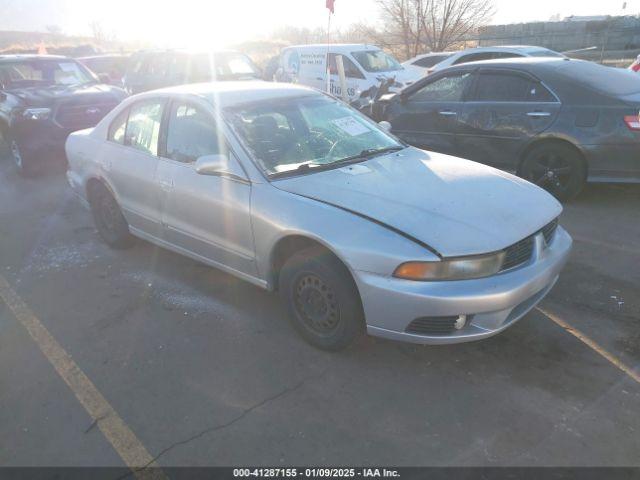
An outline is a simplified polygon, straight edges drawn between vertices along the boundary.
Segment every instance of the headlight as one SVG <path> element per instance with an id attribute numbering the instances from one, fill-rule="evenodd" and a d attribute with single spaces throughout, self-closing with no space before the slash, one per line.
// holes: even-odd
<path id="1" fill-rule="evenodd" d="M 23 111 L 23 117 L 33 120 L 46 120 L 49 116 L 51 112 L 51 108 L 28 108 Z"/>
<path id="2" fill-rule="evenodd" d="M 397 267 L 393 275 L 398 278 L 421 281 L 448 280 L 458 280 L 478 278 L 492 275 L 500 271 L 504 261 L 505 256 L 505 252 L 501 252 L 492 254 L 468 257 L 464 257 L 456 258 L 434 262 L 406 262 Z"/>

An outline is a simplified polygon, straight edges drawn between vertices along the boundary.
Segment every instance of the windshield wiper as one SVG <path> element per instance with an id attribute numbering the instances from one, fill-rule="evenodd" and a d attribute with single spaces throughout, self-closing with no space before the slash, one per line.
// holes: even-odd
<path id="1" fill-rule="evenodd" d="M 382 154 L 402 150 L 407 147 L 396 145 L 398 146 L 387 147 L 376 149 L 363 149 L 360 153 L 337 161 L 326 163 L 321 163 L 309 162 L 300 164 L 299 166 L 293 169 L 275 173 L 270 175 L 271 178 L 279 178 L 308 172 L 312 170 L 322 171 L 340 167 L 349 164 L 360 162 Z"/>
<path id="2" fill-rule="evenodd" d="M 370 159 L 370 158 L 387 153 L 403 150 L 406 147 L 397 145 L 397 146 L 386 147 L 377 149 L 366 149 L 362 150 L 359 154 L 344 158 L 335 162 L 332 162 L 326 165 L 341 165 Z"/>

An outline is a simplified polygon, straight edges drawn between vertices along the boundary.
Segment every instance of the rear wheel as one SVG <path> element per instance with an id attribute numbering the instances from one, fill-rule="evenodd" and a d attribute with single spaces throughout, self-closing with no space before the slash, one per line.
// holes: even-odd
<path id="1" fill-rule="evenodd" d="M 580 154 L 571 146 L 559 143 L 549 143 L 536 146 L 527 153 L 521 165 L 520 173 L 522 177 L 543 188 L 560 200 L 569 200 L 575 197 L 582 189 L 586 182 L 586 169 Z"/>
<path id="2" fill-rule="evenodd" d="M 319 348 L 327 350 L 340 350 L 348 346 L 364 328 L 364 317 L 358 292 L 349 272 L 343 264 L 328 251 L 317 248 L 311 248 L 297 253 L 287 260 L 280 273 L 280 293 L 288 309 L 290 318 L 295 328 L 307 342 Z"/>
<path id="3" fill-rule="evenodd" d="M 122 249 L 131 247 L 134 243 L 134 237 L 130 234 L 128 224 L 117 202 L 109 190 L 103 184 L 97 183 L 90 189 L 89 201 L 97 230 L 102 238 L 111 248 Z"/>

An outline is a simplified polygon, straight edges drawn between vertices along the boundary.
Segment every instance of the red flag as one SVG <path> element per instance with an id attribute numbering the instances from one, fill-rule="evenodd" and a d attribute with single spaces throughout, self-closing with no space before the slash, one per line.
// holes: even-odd
<path id="1" fill-rule="evenodd" d="M 335 0 L 326 0 L 326 8 L 329 9 L 332 14 L 334 13 L 334 6 Z"/>

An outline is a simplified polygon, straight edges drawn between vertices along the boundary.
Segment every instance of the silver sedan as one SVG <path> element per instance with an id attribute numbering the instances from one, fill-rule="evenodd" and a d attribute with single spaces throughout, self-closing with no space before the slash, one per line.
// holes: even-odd
<path id="1" fill-rule="evenodd" d="M 307 341 L 320 348 L 339 349 L 349 345 L 360 332 L 392 339 L 425 344 L 453 343 L 482 339 L 502 331 L 526 314 L 552 288 L 570 252 L 572 239 L 557 222 L 562 207 L 551 195 L 526 181 L 484 165 L 407 146 L 384 129 L 337 100 L 308 88 L 272 83 L 230 82 L 216 84 L 188 85 L 129 97 L 93 129 L 73 133 L 66 142 L 69 184 L 90 206 L 100 235 L 112 248 L 128 248 L 136 236 L 223 270 L 266 289 L 278 291 L 287 305 L 293 325 Z"/>

